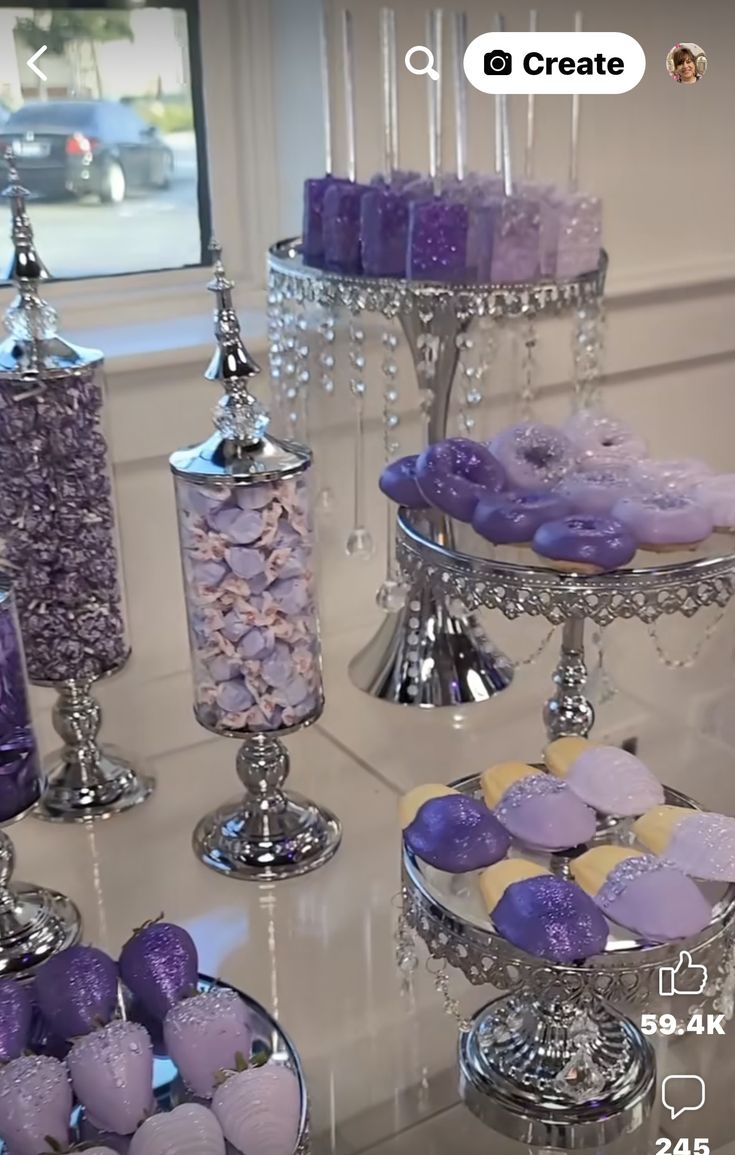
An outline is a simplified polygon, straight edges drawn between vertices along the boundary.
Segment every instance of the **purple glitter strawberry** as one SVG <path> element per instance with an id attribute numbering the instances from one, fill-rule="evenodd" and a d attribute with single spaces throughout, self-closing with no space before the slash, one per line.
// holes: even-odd
<path id="1" fill-rule="evenodd" d="M 120 975 L 124 983 L 149 1015 L 160 1022 L 175 1004 L 196 992 L 198 975 L 198 956 L 194 941 L 184 928 L 167 922 L 155 921 L 142 926 L 123 947 L 119 961 Z"/>
<path id="2" fill-rule="evenodd" d="M 131 1134 L 154 1109 L 153 1084 L 153 1050 L 149 1036 L 140 1024 L 123 1021 L 114 1021 L 104 1028 L 77 1040 L 68 1055 L 67 1062 L 76 1096 L 85 1108 L 93 1125 L 99 1129 L 123 1135 Z"/>
<path id="3" fill-rule="evenodd" d="M 214 1094 L 212 1109 L 218 1120 L 226 1139 L 237 1151 L 262 1155 L 292 1155 L 297 1144 L 301 1113 L 301 1098 L 298 1080 L 288 1068 L 272 1063 L 261 1066 L 253 1066 L 227 1075 Z"/>
<path id="4" fill-rule="evenodd" d="M 128 1155 L 225 1155 L 225 1143 L 219 1123 L 211 1111 L 200 1104 L 182 1104 L 170 1112 L 156 1115 L 146 1121 L 133 1137 Z"/>
<path id="5" fill-rule="evenodd" d="M 57 1036 L 68 1039 L 85 1034 L 110 1021 L 116 1009 L 118 993 L 118 965 L 104 952 L 91 946 L 74 946 L 49 959 L 39 970 L 35 980 L 35 996 L 42 1014 L 51 1031 Z"/>
<path id="6" fill-rule="evenodd" d="M 31 1028 L 33 1009 L 33 1002 L 29 988 L 9 979 L 0 982 L 0 1062 L 5 1063 L 20 1057 L 28 1045 Z"/>
<path id="7" fill-rule="evenodd" d="M 64 1065 L 56 1059 L 45 1056 L 25 1056 L 0 1069 L 0 1136 L 7 1146 L 8 1155 L 36 1155 L 54 1150 L 66 1149 L 69 1139 L 69 1125 L 73 1099 L 68 1073 Z"/>
<path id="8" fill-rule="evenodd" d="M 183 1001 L 171 1009 L 164 1022 L 164 1036 L 167 1053 L 176 1065 L 187 1087 L 199 1098 L 211 1098 L 219 1072 L 235 1068 L 238 1062 L 244 1062 L 250 1057 L 253 1035 L 248 1008 L 237 993 L 227 988 L 215 989 Z"/>

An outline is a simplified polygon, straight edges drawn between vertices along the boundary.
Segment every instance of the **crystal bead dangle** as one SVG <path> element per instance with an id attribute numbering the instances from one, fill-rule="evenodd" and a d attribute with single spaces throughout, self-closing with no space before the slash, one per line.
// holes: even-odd
<path id="1" fill-rule="evenodd" d="M 575 313 L 575 322 L 573 334 L 573 367 L 574 403 L 575 409 L 591 408 L 599 402 L 599 387 L 602 369 L 601 365 L 604 346 L 604 335 L 605 323 L 604 306 L 602 300 L 588 300 L 579 305 Z"/>
<path id="2" fill-rule="evenodd" d="M 400 424 L 397 351 L 399 346 L 399 336 L 392 326 L 385 329 L 382 335 L 383 358 L 381 364 L 383 383 L 383 413 L 384 453 L 386 465 L 400 454 L 399 428 Z M 395 504 L 386 499 L 386 569 L 384 579 L 376 594 L 376 605 L 387 613 L 397 612 L 405 605 L 406 587 L 399 574 L 395 557 Z"/>
<path id="3" fill-rule="evenodd" d="M 536 398 L 537 382 L 536 378 L 537 370 L 536 357 L 537 335 L 536 321 L 533 312 L 527 311 L 520 322 L 520 328 L 519 339 L 521 343 L 521 353 L 520 376 L 521 388 L 519 401 L 520 417 L 522 421 L 533 420 Z"/>
<path id="4" fill-rule="evenodd" d="M 320 313 L 317 328 L 317 357 L 319 384 L 324 401 L 334 397 L 335 387 L 336 355 L 336 331 L 337 317 L 331 307 L 324 307 Z M 327 484 L 322 484 L 316 497 L 316 509 L 327 516 L 333 512 L 335 505 L 333 489 Z"/>
<path id="5" fill-rule="evenodd" d="M 365 330 L 358 318 L 353 318 L 348 327 L 350 375 L 349 383 L 352 396 L 355 420 L 354 453 L 353 525 L 347 539 L 345 548 L 348 556 L 362 560 L 368 560 L 374 555 L 374 544 L 372 535 L 366 525 L 365 494 L 365 401 L 366 388 L 365 375 L 366 362 L 364 346 L 365 342 Z"/>

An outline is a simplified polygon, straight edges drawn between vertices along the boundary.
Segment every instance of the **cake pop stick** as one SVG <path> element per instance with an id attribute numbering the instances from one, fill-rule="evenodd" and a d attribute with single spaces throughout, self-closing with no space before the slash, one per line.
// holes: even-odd
<path id="1" fill-rule="evenodd" d="M 498 177 L 502 176 L 503 170 L 503 140 L 502 115 L 500 94 L 496 93 L 494 99 L 494 140 L 495 162 L 495 172 Z M 496 13 L 496 31 L 500 33 L 505 32 L 506 28 L 505 23 L 505 16 L 501 13 Z"/>
<path id="2" fill-rule="evenodd" d="M 442 123 L 442 60 L 443 14 L 442 10 L 434 10 L 429 17 L 429 46 L 433 52 L 438 79 L 434 80 L 427 75 L 429 98 L 429 136 L 430 176 L 435 194 L 431 200 L 414 202 L 410 211 L 408 257 L 408 277 L 414 279 L 447 282 L 459 282 L 467 279 L 466 261 L 469 217 L 467 206 L 459 201 L 450 201 L 441 197 L 443 128 Z"/>
<path id="3" fill-rule="evenodd" d="M 347 163 L 348 181 L 331 186 L 326 195 L 324 209 L 324 257 L 326 266 L 336 271 L 348 273 L 358 273 L 361 269 L 360 235 L 361 201 L 369 187 L 357 183 L 356 105 L 355 92 L 355 61 L 352 12 L 345 9 L 342 13 L 342 39 Z"/>
<path id="4" fill-rule="evenodd" d="M 380 38 L 383 108 L 383 174 L 387 184 L 391 183 L 394 170 L 398 167 L 397 154 L 398 150 L 397 133 L 397 104 L 396 91 L 397 85 L 395 51 L 395 10 L 381 7 L 380 14 Z"/>
<path id="5" fill-rule="evenodd" d="M 456 173 L 458 181 L 463 182 L 466 177 L 467 155 L 467 93 L 464 69 L 464 55 L 468 40 L 467 14 L 463 12 L 455 12 L 453 20 L 454 89 L 455 114 L 456 118 Z"/>
<path id="6" fill-rule="evenodd" d="M 571 118 L 571 140 L 569 174 L 569 190 L 576 193 L 578 185 L 579 133 L 580 121 L 580 107 L 581 95 L 576 92 L 572 95 Z M 583 15 L 581 11 L 576 11 L 574 21 L 574 33 L 581 33 L 583 29 Z"/>
<path id="7" fill-rule="evenodd" d="M 526 137 L 524 163 L 524 177 L 529 181 L 533 176 L 535 136 L 535 93 L 529 93 L 527 99 Z M 533 8 L 530 12 L 529 25 L 529 30 L 532 34 L 538 31 L 538 10 Z"/>
<path id="8" fill-rule="evenodd" d="M 495 220 L 495 231 L 492 256 L 492 280 L 496 283 L 534 282 L 540 271 L 540 245 L 541 205 L 536 199 L 514 194 L 512 163 L 509 108 L 507 94 L 500 94 L 504 197 L 501 201 Z"/>
<path id="9" fill-rule="evenodd" d="M 303 233 L 302 249 L 305 261 L 310 264 L 322 264 L 324 257 L 324 240 L 323 225 L 324 203 L 327 192 L 339 180 L 333 176 L 333 143 L 331 110 L 332 98 L 332 85 L 329 54 L 329 39 L 326 8 L 326 0 L 323 0 L 320 23 L 320 69 L 322 89 L 323 123 L 325 162 L 325 177 L 305 180 L 304 188 Z"/>

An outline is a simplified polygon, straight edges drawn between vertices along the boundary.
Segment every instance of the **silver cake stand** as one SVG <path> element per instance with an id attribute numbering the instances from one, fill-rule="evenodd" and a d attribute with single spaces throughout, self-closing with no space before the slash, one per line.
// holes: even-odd
<path id="1" fill-rule="evenodd" d="M 468 1108 L 492 1129 L 536 1149 L 576 1150 L 601 1146 L 639 1129 L 650 1111 L 657 1087 L 654 1051 L 631 1016 L 658 1010 L 672 1011 L 670 998 L 659 1003 L 658 970 L 676 963 L 682 950 L 690 951 L 693 961 L 708 968 L 708 984 L 697 1005 L 713 1001 L 715 1008 L 731 1019 L 735 997 L 735 887 L 718 884 L 702 885 L 714 907 L 710 926 L 694 938 L 654 947 L 612 923 L 605 953 L 578 965 L 560 966 L 526 954 L 497 935 L 482 903 L 477 874 L 451 875 L 425 865 L 403 846 L 403 903 L 397 938 L 399 966 L 406 972 L 416 967 L 415 940 L 420 939 L 440 966 L 457 968 L 473 986 L 490 986 L 501 993 L 469 1020 L 460 1020 L 459 1065 L 461 1094 Z M 571 852 L 542 856 L 524 853 L 559 876 L 567 878 Z M 595 840 L 635 846 L 625 823 L 616 828 L 606 825 Z M 482 797 L 477 775 L 452 783 L 461 792 Z M 688 797 L 667 788 L 667 803 L 695 807 Z M 682 1029 L 697 1006 L 688 1005 L 680 1014 Z"/>
<path id="2" fill-rule="evenodd" d="M 597 358 L 601 342 L 601 303 L 608 261 L 603 252 L 599 269 L 574 281 L 508 285 L 443 284 L 337 274 L 303 264 L 298 238 L 273 244 L 268 255 L 272 372 L 279 377 L 289 369 L 286 392 L 294 395 L 290 408 L 298 401 L 299 380 L 310 375 L 298 359 L 308 360 L 309 345 L 303 343 L 313 307 L 355 319 L 369 315 L 400 324 L 409 347 L 416 376 L 427 445 L 447 437 L 449 413 L 464 340 L 475 322 L 485 317 L 491 322 L 522 321 L 529 382 L 537 318 L 571 313 L 577 317 L 575 379 L 580 396 L 598 375 Z M 511 683 L 514 666 L 491 642 L 470 609 L 456 596 L 451 607 L 442 588 L 419 580 L 403 590 L 375 636 L 350 664 L 350 675 L 356 686 L 373 696 L 389 702 L 427 707 L 465 704 L 488 700 Z M 351 348 L 350 361 L 360 377 L 365 363 L 364 337 Z M 451 546 L 451 539 L 441 534 L 436 543 Z M 386 398 L 391 396 L 392 378 L 387 378 Z M 388 584 L 397 589 L 388 565 Z M 294 309 L 301 310 L 297 324 L 292 316 Z M 386 421 L 392 417 L 387 404 Z M 355 404 L 363 405 L 360 393 Z"/>
<path id="3" fill-rule="evenodd" d="M 549 740 L 568 735 L 588 736 L 594 722 L 594 709 L 586 695 L 587 673 L 584 651 L 584 632 L 587 621 L 604 627 L 619 619 L 637 619 L 648 625 L 667 615 L 681 614 L 689 618 L 705 607 L 726 608 L 735 591 L 735 538 L 731 535 L 714 535 L 695 552 L 665 553 L 639 552 L 631 567 L 594 577 L 557 572 L 527 547 L 492 547 L 468 527 L 437 515 L 401 509 L 398 516 L 397 558 L 413 590 L 436 590 L 434 597 L 450 605 L 456 600 L 472 612 L 484 607 L 500 611 L 512 621 L 523 615 L 543 618 L 562 631 L 560 656 L 553 678 L 557 689 L 542 710 Z"/>

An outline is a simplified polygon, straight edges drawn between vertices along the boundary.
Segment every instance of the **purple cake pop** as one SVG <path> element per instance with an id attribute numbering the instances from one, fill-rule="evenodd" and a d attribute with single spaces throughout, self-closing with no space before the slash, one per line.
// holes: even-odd
<path id="1" fill-rule="evenodd" d="M 416 467 L 419 455 L 407 455 L 396 460 L 385 466 L 381 474 L 379 485 L 382 492 L 393 501 L 408 508 L 418 509 L 427 508 L 428 503 L 419 489 L 416 477 Z"/>
<path id="2" fill-rule="evenodd" d="M 43 781 L 31 723 L 24 679 L 21 645 L 9 595 L 0 587 L 0 822 L 5 822 L 23 813 L 35 804 L 41 796 Z"/>
<path id="3" fill-rule="evenodd" d="M 321 178 L 307 179 L 304 184 L 303 231 L 302 249 L 305 262 L 310 265 L 321 266 L 324 261 L 324 229 L 323 225 L 324 201 L 327 193 L 334 185 L 347 182 L 342 179 L 328 175 Z"/>
<path id="4" fill-rule="evenodd" d="M 481 498 L 476 507 L 472 520 L 473 527 L 478 534 L 495 544 L 521 544 L 530 542 L 538 528 L 547 521 L 554 520 L 571 513 L 571 505 L 562 497 L 552 493 L 536 494 L 502 493 Z"/>
<path id="5" fill-rule="evenodd" d="M 612 518 L 573 515 L 542 525 L 534 536 L 532 546 L 538 554 L 553 561 L 556 568 L 582 573 L 599 573 L 612 570 L 628 564 L 634 558 L 637 548 L 636 540 L 626 526 Z"/>
<path id="6" fill-rule="evenodd" d="M 428 502 L 445 513 L 465 522 L 471 521 L 478 501 L 484 496 L 501 490 L 505 482 L 504 470 L 490 451 L 482 444 L 463 438 L 451 438 L 430 446 L 419 456 L 416 466 L 416 477 L 420 491 Z"/>
<path id="7" fill-rule="evenodd" d="M 607 942 L 608 930 L 606 920 L 583 890 L 571 882 L 552 875 L 542 874 L 510 884 L 491 913 L 492 920 L 497 932 L 514 945 L 530 954 L 558 964 L 569 964 L 603 953 Z"/>
<path id="8" fill-rule="evenodd" d="M 588 851 L 569 865 L 574 877 L 610 920 L 641 935 L 650 942 L 662 942 L 691 937 L 703 931 L 710 923 L 712 909 L 697 885 L 684 874 L 663 860 L 614 846 L 600 846 Z"/>
<path id="9" fill-rule="evenodd" d="M 363 196 L 361 204 L 361 246 L 362 266 L 365 273 L 370 276 L 405 277 L 406 273 L 409 218 L 411 199 L 405 191 L 395 191 L 391 188 L 378 187 L 372 189 Z"/>
<path id="10" fill-rule="evenodd" d="M 513 194 L 500 200 L 495 221 L 495 232 L 492 259 L 492 282 L 496 284 L 533 283 L 538 280 L 540 273 L 541 249 L 541 202 Z"/>
<path id="11" fill-rule="evenodd" d="M 324 253 L 324 265 L 331 270 L 346 273 L 359 273 L 361 269 L 360 228 L 362 199 L 370 190 L 369 186 L 350 182 L 337 182 L 328 189 L 324 198 L 323 219 Z"/>
<path id="12" fill-rule="evenodd" d="M 482 802 L 462 794 L 454 794 L 429 799 L 420 808 L 414 820 L 404 831 L 405 844 L 418 857 L 436 868 L 453 873 L 462 873 L 487 867 L 505 856 L 510 846 L 509 835 L 497 819 Z"/>
<path id="13" fill-rule="evenodd" d="M 424 280 L 440 282 L 463 281 L 467 279 L 467 251 L 469 220 L 467 206 L 435 197 L 427 201 L 415 201 L 410 208 L 407 276 L 413 280 Z"/>

